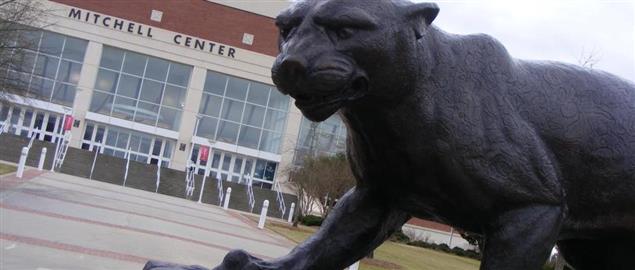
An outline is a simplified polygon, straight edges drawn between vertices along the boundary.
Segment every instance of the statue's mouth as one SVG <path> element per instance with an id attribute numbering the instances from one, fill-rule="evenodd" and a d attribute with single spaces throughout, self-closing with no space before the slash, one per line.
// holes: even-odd
<path id="1" fill-rule="evenodd" d="M 293 91 L 290 95 L 295 99 L 295 104 L 303 113 L 310 120 L 318 122 L 326 119 L 336 112 L 343 106 L 350 102 L 360 99 L 366 94 L 368 86 L 368 80 L 365 75 L 360 74 L 348 80 L 344 83 L 340 83 L 340 87 L 333 89 L 315 89 L 316 87 L 323 86 L 323 84 L 312 84 L 306 85 L 313 89 L 312 91 L 304 92 Z"/>

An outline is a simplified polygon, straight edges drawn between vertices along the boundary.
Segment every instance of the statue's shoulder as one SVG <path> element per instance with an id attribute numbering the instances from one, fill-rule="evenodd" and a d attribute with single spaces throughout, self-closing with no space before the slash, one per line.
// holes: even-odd
<path id="1" fill-rule="evenodd" d="M 489 35 L 480 33 L 463 35 L 455 34 L 450 34 L 440 31 L 437 37 L 441 40 L 441 44 L 447 44 L 452 57 L 455 64 L 461 64 L 462 69 L 472 70 L 471 72 L 485 71 L 484 66 L 495 66 L 497 71 L 505 73 L 513 70 L 515 61 L 501 42 L 495 38 Z"/>
<path id="2" fill-rule="evenodd" d="M 511 58 L 507 50 L 503 44 L 497 39 L 487 34 L 480 33 L 478 34 L 474 34 L 466 35 L 462 36 L 464 46 L 470 50 L 480 52 L 480 53 L 490 57 L 497 57 L 507 59 Z"/>
<path id="3" fill-rule="evenodd" d="M 437 27 L 433 27 L 432 30 L 435 37 L 439 44 L 443 46 L 447 46 L 451 49 L 452 53 L 458 56 L 470 56 L 485 57 L 490 59 L 494 58 L 495 59 L 506 60 L 512 58 L 503 44 L 498 40 L 490 35 L 481 33 L 469 34 L 455 34 L 446 32 Z"/>

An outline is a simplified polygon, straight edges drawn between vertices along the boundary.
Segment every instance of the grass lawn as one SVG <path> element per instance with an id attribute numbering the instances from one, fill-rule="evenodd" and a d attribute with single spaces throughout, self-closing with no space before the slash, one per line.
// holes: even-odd
<path id="1" fill-rule="evenodd" d="M 401 269 L 441 270 L 475 270 L 479 268 L 480 262 L 472 259 L 466 258 L 422 248 L 391 242 L 386 242 L 375 250 L 374 259 L 364 259 L 360 266 L 361 270 Z M 285 223 L 280 223 L 267 221 L 266 227 L 298 243 L 309 237 L 317 228 L 302 226 L 295 228 Z"/>
<path id="2" fill-rule="evenodd" d="M 3 175 L 8 173 L 15 172 L 17 169 L 17 167 L 11 165 L 0 163 L 0 175 Z"/>

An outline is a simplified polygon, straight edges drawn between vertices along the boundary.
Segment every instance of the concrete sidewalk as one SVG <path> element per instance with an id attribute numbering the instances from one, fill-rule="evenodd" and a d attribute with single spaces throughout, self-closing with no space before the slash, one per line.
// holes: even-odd
<path id="1" fill-rule="evenodd" d="M 173 197 L 104 183 L 62 174 L 46 172 L 41 173 L 34 169 L 27 169 L 24 179 L 17 179 L 14 175 L 2 176 L 0 180 L 0 269 L 52 269 L 131 269 L 140 270 L 147 260 L 154 259 L 183 264 L 196 264 L 211 268 L 219 263 L 230 249 L 243 249 L 256 256 L 267 259 L 285 255 L 295 244 L 269 231 L 257 229 L 255 223 L 237 212 Z"/>

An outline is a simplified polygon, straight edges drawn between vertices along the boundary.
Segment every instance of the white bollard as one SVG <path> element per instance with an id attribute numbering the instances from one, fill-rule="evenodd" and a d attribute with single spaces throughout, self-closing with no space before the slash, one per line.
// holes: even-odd
<path id="1" fill-rule="evenodd" d="M 203 177 L 201 188 L 199 195 L 198 204 L 202 203 L 202 198 L 203 194 L 206 181 L 207 176 L 207 172 L 206 172 Z"/>
<path id="2" fill-rule="evenodd" d="M 62 140 L 60 139 L 59 139 L 57 144 L 56 142 L 56 146 L 53 158 L 52 166 L 50 171 L 53 172 L 54 172 L 56 165 L 56 160 L 57 160 L 60 149 L 60 143 L 58 143 Z M 91 170 L 91 178 L 92 176 L 92 168 Z"/>
<path id="3" fill-rule="evenodd" d="M 41 171 L 42 171 L 44 166 L 47 150 L 46 148 L 42 148 L 40 157 L 38 165 L 38 170 Z"/>
<path id="4" fill-rule="evenodd" d="M 268 210 L 269 202 L 268 200 L 264 200 L 262 207 L 262 208 L 259 221 L 258 226 L 259 229 L 263 229 L 265 224 L 266 219 Z"/>
<path id="5" fill-rule="evenodd" d="M 18 178 L 22 178 L 25 167 L 25 164 L 26 162 L 29 149 L 28 147 L 23 147 L 21 151 L 21 155 L 19 161 L 18 167 L 17 170 L 16 175 Z"/>
<path id="6" fill-rule="evenodd" d="M 348 267 L 348 270 L 358 270 L 359 268 L 359 261 L 358 261 L 352 265 Z"/>
<path id="7" fill-rule="evenodd" d="M 295 203 L 292 203 L 290 209 L 288 219 L 287 218 L 288 223 L 292 223 L 293 219 L 294 211 L 295 207 Z"/>
<path id="8" fill-rule="evenodd" d="M 223 208 L 224 210 L 228 210 L 228 207 L 231 195 L 232 190 L 231 187 L 228 187 L 228 188 L 225 195 L 224 203 Z"/>

